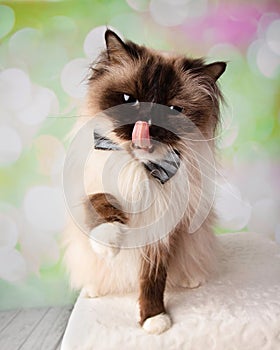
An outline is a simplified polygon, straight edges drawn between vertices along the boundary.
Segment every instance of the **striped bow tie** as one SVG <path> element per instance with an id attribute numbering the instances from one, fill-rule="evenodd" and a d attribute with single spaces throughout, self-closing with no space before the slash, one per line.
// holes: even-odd
<path id="1" fill-rule="evenodd" d="M 144 167 L 146 168 L 150 175 L 159 180 L 162 184 L 166 183 L 169 179 L 175 175 L 180 165 L 180 155 L 178 151 L 173 149 L 166 154 L 163 158 L 154 162 L 150 161 L 143 163 Z M 120 146 L 108 138 L 101 135 L 94 131 L 94 148 L 98 150 L 113 150 L 118 151 L 123 149 Z"/>

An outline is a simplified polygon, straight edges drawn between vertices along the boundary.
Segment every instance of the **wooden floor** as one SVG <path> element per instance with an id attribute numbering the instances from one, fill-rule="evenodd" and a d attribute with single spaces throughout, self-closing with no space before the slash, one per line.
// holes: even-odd
<path id="1" fill-rule="evenodd" d="M 72 308 L 72 306 L 65 306 L 61 307 L 40 308 L 5 311 L 0 311 L 0 350 L 6 350 L 59 350 L 62 339 Z"/>

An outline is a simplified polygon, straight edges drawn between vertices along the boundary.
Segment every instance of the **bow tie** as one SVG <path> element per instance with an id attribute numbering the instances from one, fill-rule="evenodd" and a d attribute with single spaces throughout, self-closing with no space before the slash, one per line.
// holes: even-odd
<path id="1" fill-rule="evenodd" d="M 178 151 L 171 149 L 163 158 L 154 162 L 150 161 L 143 163 L 144 167 L 146 168 L 150 175 L 159 180 L 162 184 L 166 183 L 169 179 L 175 175 L 180 165 L 180 155 Z M 108 138 L 101 135 L 94 131 L 94 148 L 98 150 L 112 150 L 119 151 L 123 149 L 120 146 Z"/>

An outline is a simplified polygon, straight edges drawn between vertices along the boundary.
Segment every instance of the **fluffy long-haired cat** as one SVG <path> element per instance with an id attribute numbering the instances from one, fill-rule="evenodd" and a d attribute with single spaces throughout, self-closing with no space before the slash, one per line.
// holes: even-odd
<path id="1" fill-rule="evenodd" d="M 78 172 L 72 185 L 74 192 L 78 182 L 84 185 L 84 195 L 80 194 L 80 213 L 79 220 L 70 224 L 65 234 L 65 262 L 68 267 L 72 288 L 81 289 L 87 297 L 96 297 L 113 293 L 139 292 L 140 323 L 147 332 L 160 334 L 171 326 L 171 320 L 165 309 L 164 300 L 164 288 L 185 287 L 197 287 L 206 280 L 214 265 L 217 245 L 212 229 L 214 218 L 212 207 L 215 180 L 214 141 L 215 130 L 219 119 L 219 106 L 222 96 L 216 82 L 227 66 L 223 61 L 207 64 L 201 59 L 193 59 L 164 52 L 158 52 L 121 39 L 111 29 L 105 32 L 106 47 L 92 67 L 88 85 L 88 91 L 82 114 L 83 123 L 74 129 L 79 133 L 84 129 L 89 137 L 90 146 L 81 178 Z M 85 156 L 76 149 L 76 156 Z"/>

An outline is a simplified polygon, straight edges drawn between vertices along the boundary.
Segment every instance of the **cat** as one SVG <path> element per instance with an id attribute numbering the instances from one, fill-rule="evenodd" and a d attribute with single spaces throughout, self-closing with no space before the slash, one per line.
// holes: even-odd
<path id="1" fill-rule="evenodd" d="M 159 334 L 171 328 L 171 319 L 165 308 L 164 299 L 165 289 L 179 287 L 192 288 L 200 286 L 215 268 L 217 243 L 213 230 L 215 215 L 212 205 L 214 191 L 215 163 L 214 155 L 215 151 L 214 137 L 220 116 L 220 104 L 224 99 L 216 81 L 226 69 L 226 62 L 205 63 L 203 59 L 195 59 L 171 53 L 161 52 L 122 39 L 108 28 L 105 34 L 106 47 L 92 67 L 88 81 L 88 89 L 82 113 L 92 124 L 80 120 L 74 129 L 77 133 L 84 128 L 92 135 L 92 145 L 84 169 L 84 179 L 76 176 L 74 186 L 78 182 L 85 183 L 85 199 L 82 199 L 80 220 L 86 229 L 82 229 L 72 221 L 65 233 L 64 241 L 65 249 L 64 260 L 69 272 L 72 288 L 82 289 L 85 297 L 96 297 L 113 293 L 125 293 L 137 291 L 139 295 L 140 324 L 148 333 Z"/>

